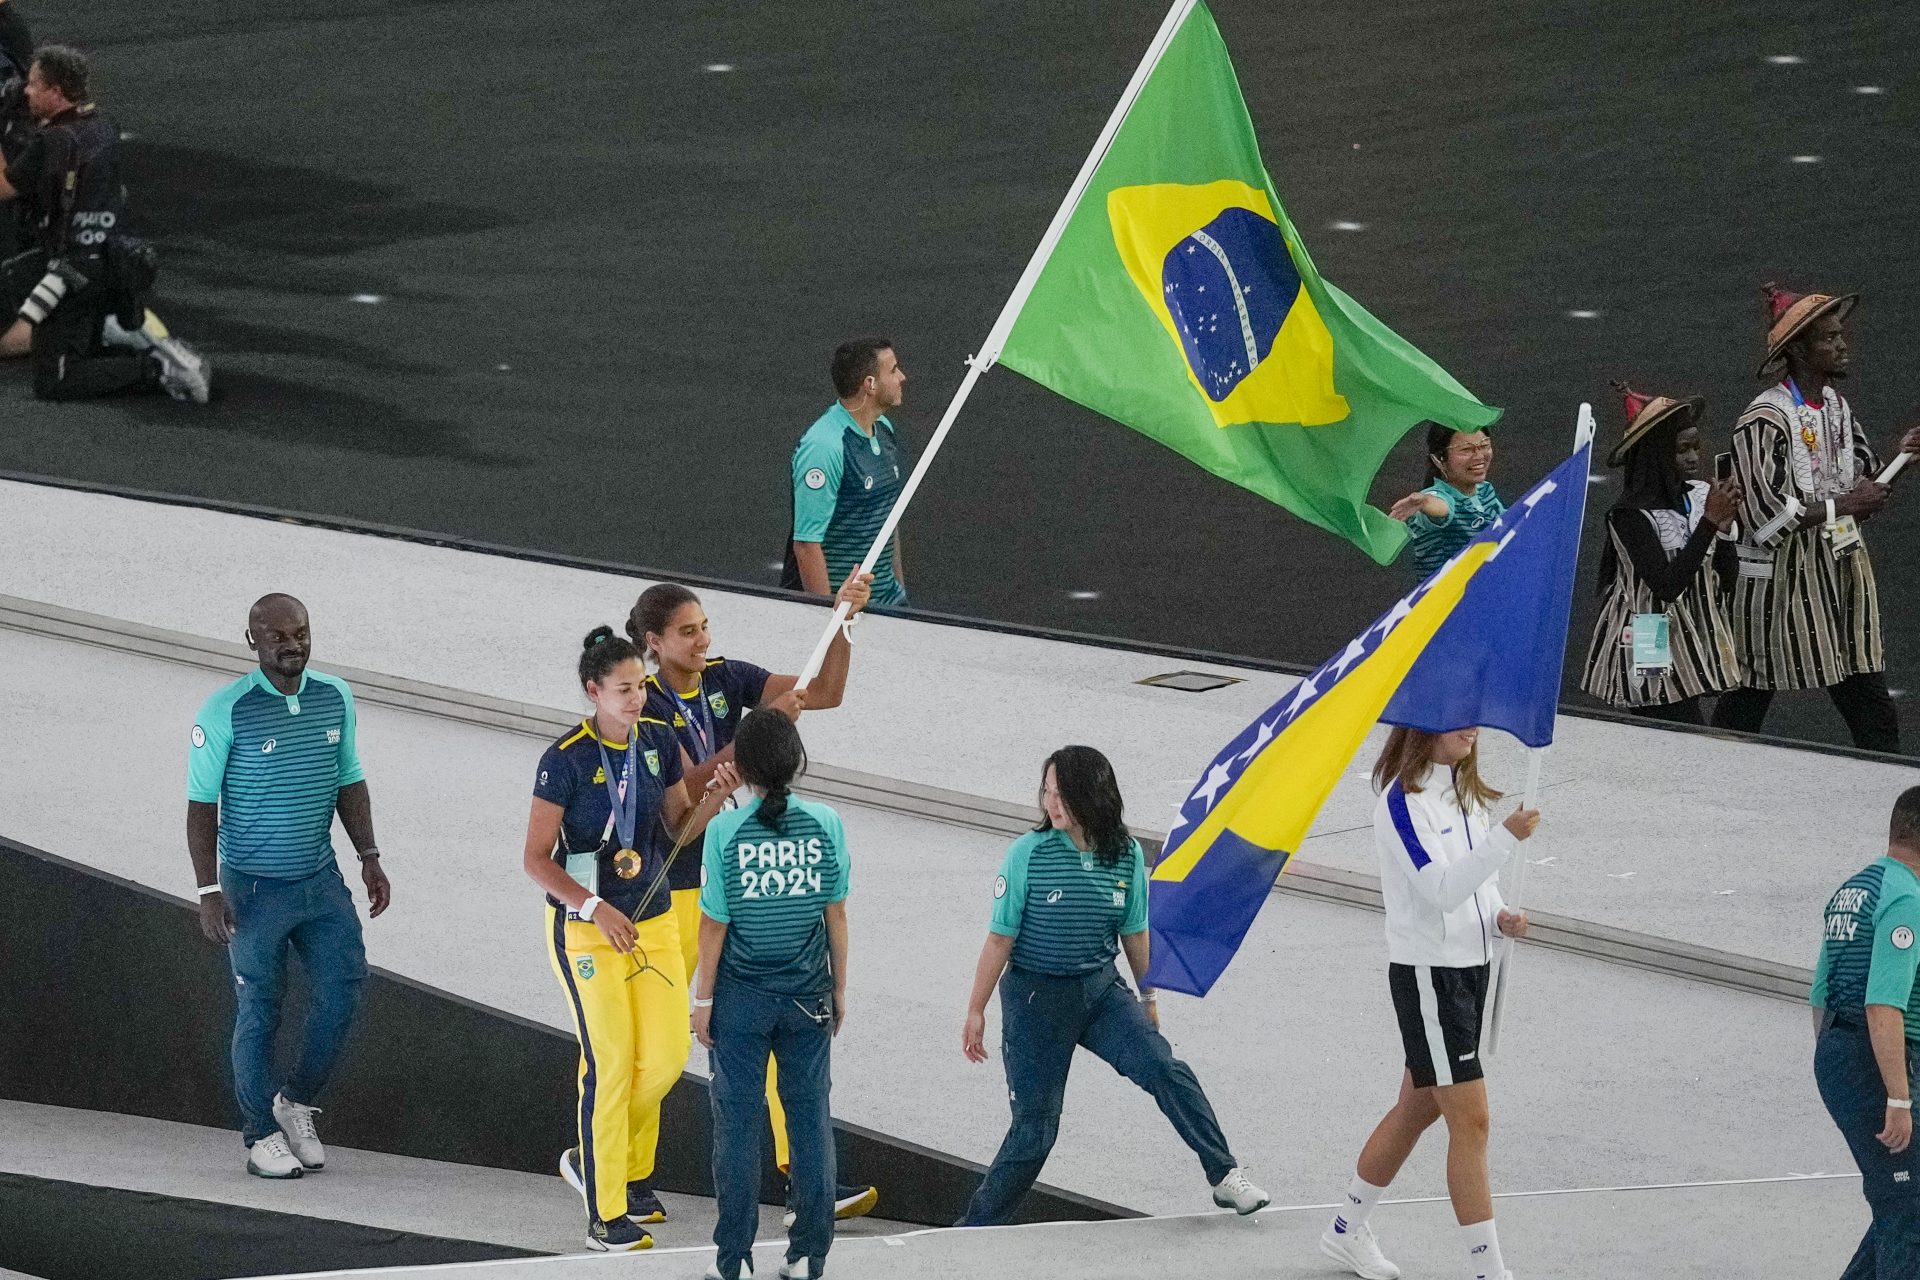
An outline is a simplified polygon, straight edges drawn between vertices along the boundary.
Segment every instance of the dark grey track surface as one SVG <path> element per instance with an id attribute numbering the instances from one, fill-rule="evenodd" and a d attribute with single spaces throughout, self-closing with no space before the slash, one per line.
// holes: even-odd
<path id="1" fill-rule="evenodd" d="M 52 407 L 28 399 L 23 369 L 0 372 L 0 467 L 334 514 L 750 581 L 768 581 L 786 529 L 785 463 L 794 438 L 827 401 L 825 352 L 855 331 L 890 332 L 913 376 L 900 426 L 923 442 L 1164 10 L 1158 2 L 553 3 L 175 0 L 18 0 L 42 39 L 71 38 L 97 51 L 101 99 L 131 132 L 136 205 L 167 253 L 161 313 L 217 361 L 221 394 L 206 411 L 159 401 Z M 1884 448 L 1920 404 L 1920 132 L 1911 59 L 1920 19 L 1895 4 L 1465 3 L 1281 5 L 1225 0 L 1215 4 L 1281 193 L 1323 271 L 1507 413 L 1495 480 L 1513 494 L 1564 454 L 1578 400 L 1595 400 L 1607 440 L 1619 429 L 1609 377 L 1708 397 L 1717 436 L 1756 387 L 1761 280 L 1868 291 L 1854 325 L 1854 403 Z M 1403 590 L 1407 577 L 1002 369 L 986 377 L 909 519 L 908 558 L 917 602 L 944 610 L 1306 662 L 1321 660 Z M 1893 685 L 1920 685 L 1920 480 L 1870 530 L 1888 613 Z M 1818 695 L 1783 702 L 1770 727 L 1834 741 L 1839 721 Z M 1403 448 L 1379 485 L 1382 499 L 1418 482 L 1417 448 Z M 1568 662 L 1576 675 L 1592 614 L 1584 585 Z M 1920 746 L 1920 697 L 1901 701 L 1909 751 Z M 1616 487 L 1594 487 L 1594 527 Z"/>

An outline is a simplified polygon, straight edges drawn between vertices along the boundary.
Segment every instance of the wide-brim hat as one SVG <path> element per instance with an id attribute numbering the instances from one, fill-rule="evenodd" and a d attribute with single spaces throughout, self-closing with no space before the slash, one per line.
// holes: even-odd
<path id="1" fill-rule="evenodd" d="M 1608 456 L 1608 465 L 1621 466 L 1627 453 L 1658 426 L 1679 414 L 1684 415 L 1689 423 L 1697 422 L 1705 408 L 1705 397 L 1676 398 L 1665 396 L 1645 396 L 1616 381 L 1613 386 L 1622 393 L 1626 422 L 1622 438 Z"/>
<path id="2" fill-rule="evenodd" d="M 1781 360 L 1786 346 L 1816 320 L 1829 314 L 1835 314 L 1843 321 L 1858 302 L 1860 294 L 1829 295 L 1820 293 L 1796 294 L 1782 289 L 1770 282 L 1765 286 L 1770 323 L 1767 335 L 1768 350 L 1758 369 L 1758 376 L 1766 378 Z"/>

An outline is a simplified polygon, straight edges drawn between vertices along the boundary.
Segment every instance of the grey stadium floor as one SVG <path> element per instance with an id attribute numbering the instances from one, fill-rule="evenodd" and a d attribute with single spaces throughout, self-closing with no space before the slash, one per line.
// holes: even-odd
<path id="1" fill-rule="evenodd" d="M 187 724 L 202 697 L 225 678 L 182 646 L 231 638 L 250 598 L 267 587 L 295 590 L 314 608 L 317 663 L 465 691 L 473 715 L 405 709 L 366 678 L 360 732 L 397 897 L 367 938 L 374 963 L 512 1013 L 564 1025 L 517 857 L 537 730 L 480 723 L 477 708 L 516 705 L 556 732 L 574 704 L 567 671 L 579 633 L 621 613 L 640 583 L 541 565 L 156 505 L 4 485 L 0 532 L 18 552 L 0 567 L 0 694 L 11 728 L 0 740 L 0 801 L 13 837 L 183 897 L 191 890 L 178 836 Z M 1520 951 L 1507 1044 L 1492 1065 L 1495 1185 L 1509 1258 L 1521 1276 L 1837 1274 L 1866 1220 L 1856 1178 L 1811 1088 L 1808 1017 L 1799 1002 L 1679 977 L 1647 950 L 1641 968 L 1532 945 Z M 897 798 L 944 785 L 1018 817 L 1043 750 L 1072 735 L 1112 749 L 1146 831 L 1156 802 L 1288 682 L 1259 674 L 1216 695 L 1178 695 L 1126 684 L 1162 659 L 878 618 L 861 628 L 850 704 L 802 721 L 819 765 L 892 780 L 844 810 L 856 858 L 851 1016 L 835 1054 L 837 1115 L 975 1161 L 991 1157 L 1007 1115 L 997 1062 L 975 1068 L 958 1055 L 958 1022 L 1006 830 L 919 817 Z M 1805 965 L 1820 898 L 1873 852 L 1872 830 L 1903 769 L 1619 726 L 1570 721 L 1552 758 L 1556 782 L 1527 881 L 1527 905 L 1671 939 L 1702 937 L 1755 965 Z M 1376 913 L 1284 892 L 1270 899 L 1233 968 L 1205 1001 L 1167 998 L 1167 1032 L 1204 1082 L 1241 1159 L 1282 1206 L 1325 1206 L 1344 1184 L 1361 1138 L 1391 1097 L 1399 1072 Z M 1330 1274 L 1312 1248 L 1324 1208 L 1274 1210 L 1247 1224 L 1208 1213 L 1203 1179 L 1146 1098 L 1090 1059 L 1077 1066 L 1049 1182 L 1170 1218 L 1144 1223 L 876 1237 L 836 1249 L 834 1275 L 935 1276 L 977 1266 L 1058 1276 L 1237 1269 L 1278 1276 Z M 119 730 L 134 770 L 124 802 L 77 831 L 68 814 L 99 811 L 93 786 L 33 747 L 70 722 L 76 688 L 136 689 Z M 1453 1263 L 1438 1142 L 1420 1150 L 1396 1187 L 1379 1225 L 1410 1275 L 1446 1273 Z M 809 644 L 819 609 L 709 593 L 725 648 L 779 666 Z M 1836 835 L 1810 846 L 1756 765 L 1796 762 L 1836 798 Z M 1303 855 L 1364 878 L 1361 793 L 1350 776 Z M 1002 694 L 1046 714 L 983 725 L 953 714 L 994 671 Z M 636 1275 L 696 1275 L 706 1258 L 695 1251 L 533 1267 L 622 1266 Z M 1722 823 L 1688 817 L 1696 792 L 1648 784 L 1683 774 L 1731 792 Z M 1633 877 L 1619 880 L 1621 815 L 1639 809 Z M 1675 904 L 1695 881 L 1713 890 Z"/>

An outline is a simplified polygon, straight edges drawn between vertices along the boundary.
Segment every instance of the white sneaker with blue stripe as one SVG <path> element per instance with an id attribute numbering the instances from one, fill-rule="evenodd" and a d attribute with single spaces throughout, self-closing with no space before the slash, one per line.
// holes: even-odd
<path id="1" fill-rule="evenodd" d="M 1328 1225 L 1320 1240 L 1321 1251 L 1328 1257 L 1343 1264 L 1363 1280 L 1399 1280 L 1402 1274 L 1398 1266 L 1385 1257 L 1369 1224 L 1349 1225 L 1343 1217 L 1336 1216 Z"/>

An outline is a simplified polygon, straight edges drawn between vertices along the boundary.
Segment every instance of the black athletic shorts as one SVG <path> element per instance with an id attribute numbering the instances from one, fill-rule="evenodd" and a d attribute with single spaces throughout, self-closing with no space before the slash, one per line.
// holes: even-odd
<path id="1" fill-rule="evenodd" d="M 1406 1064 L 1415 1087 L 1456 1084 L 1484 1078 L 1479 1049 L 1489 985 L 1490 965 L 1460 968 L 1395 964 L 1389 965 L 1389 984 L 1404 1047 Z"/>

